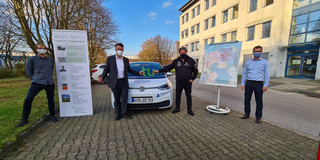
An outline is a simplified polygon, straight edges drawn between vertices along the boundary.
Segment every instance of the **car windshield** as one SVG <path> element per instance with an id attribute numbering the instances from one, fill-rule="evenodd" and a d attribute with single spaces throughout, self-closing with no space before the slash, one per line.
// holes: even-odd
<path id="1" fill-rule="evenodd" d="M 135 63 L 130 63 L 130 68 L 138 72 L 142 71 L 144 72 L 143 76 L 136 75 L 134 74 L 128 73 L 128 78 L 131 79 L 135 79 L 137 78 L 142 79 L 159 78 L 164 78 L 166 77 L 165 74 L 161 72 L 161 73 L 156 74 L 155 75 L 154 70 L 160 70 L 162 68 L 160 64 L 158 63 L 157 63 L 139 62 L 133 62 Z"/>

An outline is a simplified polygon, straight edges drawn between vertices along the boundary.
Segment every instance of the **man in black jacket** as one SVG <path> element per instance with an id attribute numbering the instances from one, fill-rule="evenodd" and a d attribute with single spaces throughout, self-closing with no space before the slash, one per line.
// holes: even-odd
<path id="1" fill-rule="evenodd" d="M 176 76 L 176 107 L 174 111 L 171 113 L 176 113 L 180 112 L 181 93 L 184 88 L 187 100 L 187 109 L 188 109 L 187 113 L 192 116 L 194 116 L 194 112 L 192 110 L 192 99 L 191 95 L 192 89 L 192 83 L 196 78 L 198 74 L 198 69 L 196 68 L 196 64 L 193 58 L 189 57 L 187 54 L 187 50 L 185 47 L 181 47 L 179 50 L 180 57 L 172 61 L 172 63 L 163 68 L 159 70 L 155 70 L 155 73 L 163 72 L 167 72 L 175 68 Z"/>
<path id="2" fill-rule="evenodd" d="M 127 110 L 128 89 L 129 87 L 128 80 L 128 76 L 127 72 L 134 73 L 132 74 L 142 75 L 143 73 L 142 71 L 138 72 L 134 70 L 131 69 L 129 65 L 129 61 L 126 57 L 122 56 L 122 54 L 124 50 L 124 45 L 121 43 L 117 43 L 115 46 L 116 55 L 110 56 L 107 59 L 106 66 L 101 76 L 99 76 L 99 82 L 101 83 L 107 76 L 109 73 L 108 80 L 108 85 L 111 89 L 114 95 L 115 101 L 116 116 L 116 120 L 118 120 L 122 117 L 127 119 L 131 119 L 133 117 L 131 117 L 126 114 Z M 120 99 L 121 97 L 122 101 L 120 103 Z"/>

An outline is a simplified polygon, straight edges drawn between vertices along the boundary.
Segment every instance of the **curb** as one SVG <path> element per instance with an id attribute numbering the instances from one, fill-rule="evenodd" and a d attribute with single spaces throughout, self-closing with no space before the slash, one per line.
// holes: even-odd
<path id="1" fill-rule="evenodd" d="M 49 118 L 47 116 L 50 114 L 48 113 L 44 115 L 24 131 L 17 136 L 15 141 L 11 142 L 9 142 L 3 146 L 3 147 L 0 151 L 0 159 L 4 159 L 12 150 L 16 149 L 24 143 L 22 142 L 26 139 L 36 131 L 44 124 L 49 121 Z M 56 111 L 56 113 L 59 113 L 59 108 L 57 108 Z"/>

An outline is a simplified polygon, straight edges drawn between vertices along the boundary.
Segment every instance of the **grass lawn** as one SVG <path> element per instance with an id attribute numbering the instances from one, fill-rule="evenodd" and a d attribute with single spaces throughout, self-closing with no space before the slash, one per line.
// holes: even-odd
<path id="1" fill-rule="evenodd" d="M 22 127 L 17 128 L 15 126 L 21 119 L 24 100 L 27 94 L 29 88 L 31 84 L 31 80 L 24 77 L 9 77 L 11 78 L 0 79 L 0 139 L 0 148 L 2 148 L 6 142 L 14 141 L 17 135 L 29 127 L 36 121 L 48 112 L 48 107 L 46 95 L 45 90 L 42 90 L 35 98 L 33 102 L 31 113 L 29 119 L 29 123 Z M 58 106 L 58 102 L 57 89 L 55 91 L 55 106 Z"/>

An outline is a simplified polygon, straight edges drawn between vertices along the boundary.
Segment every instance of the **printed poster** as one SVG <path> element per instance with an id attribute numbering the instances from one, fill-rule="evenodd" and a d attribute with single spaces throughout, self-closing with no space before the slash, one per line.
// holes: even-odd
<path id="1" fill-rule="evenodd" d="M 87 35 L 87 31 L 65 30 L 52 30 L 53 42 L 54 47 L 58 89 L 60 110 L 60 117 L 67 117 L 78 116 L 93 115 L 93 113 L 91 87 L 90 75 L 89 60 L 88 48 Z"/>

